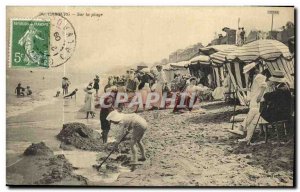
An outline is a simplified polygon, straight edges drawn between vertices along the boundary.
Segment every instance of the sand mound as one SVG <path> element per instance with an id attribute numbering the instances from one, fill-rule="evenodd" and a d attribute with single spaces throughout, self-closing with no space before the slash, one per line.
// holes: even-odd
<path id="1" fill-rule="evenodd" d="M 79 175 L 75 175 L 72 173 L 74 169 L 71 163 L 66 159 L 64 155 L 57 155 L 53 157 L 49 159 L 49 160 L 46 164 L 47 167 L 49 167 L 49 171 L 46 172 L 41 179 L 35 182 L 35 184 L 41 185 L 52 184 L 59 184 L 59 182 L 65 179 L 74 180 L 80 181 L 83 185 L 87 183 L 86 178 L 83 177 Z"/>
<path id="2" fill-rule="evenodd" d="M 7 184 L 30 185 L 59 185 L 63 184 L 68 185 L 87 185 L 87 179 L 79 175 L 73 173 L 74 169 L 71 163 L 66 159 L 64 155 L 54 155 L 53 151 L 42 142 L 39 143 L 31 144 L 24 152 L 24 158 L 23 158 L 15 164 L 7 168 L 8 177 Z"/>
<path id="3" fill-rule="evenodd" d="M 104 147 L 102 144 L 100 137 L 101 139 L 101 137 L 99 133 L 88 127 L 84 124 L 82 123 L 78 123 L 74 122 L 76 123 L 70 123 L 64 124 L 62 129 L 58 135 L 57 136 L 58 139 L 66 145 L 71 145 L 79 149 L 95 151 L 102 151 Z"/>
<path id="4" fill-rule="evenodd" d="M 36 144 L 32 143 L 24 152 L 24 155 L 27 156 L 36 156 L 34 155 L 43 156 L 52 156 L 54 155 L 52 150 L 48 147 L 46 146 L 44 142 L 41 142 Z"/>

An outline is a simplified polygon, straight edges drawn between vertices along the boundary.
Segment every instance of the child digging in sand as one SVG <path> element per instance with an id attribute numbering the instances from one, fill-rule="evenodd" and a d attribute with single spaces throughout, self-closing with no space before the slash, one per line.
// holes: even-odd
<path id="1" fill-rule="evenodd" d="M 146 159 L 145 154 L 145 150 L 142 141 L 144 134 L 147 129 L 148 126 L 146 120 L 140 116 L 134 113 L 133 114 L 129 114 L 119 113 L 118 111 L 114 110 L 107 116 L 107 120 L 115 124 L 121 124 L 121 127 L 127 132 L 128 132 L 132 131 L 132 135 L 130 145 L 132 153 L 131 164 L 137 164 L 138 161 L 145 161 Z M 137 158 L 136 144 L 139 148 L 141 153 L 142 158 L 138 159 Z"/>

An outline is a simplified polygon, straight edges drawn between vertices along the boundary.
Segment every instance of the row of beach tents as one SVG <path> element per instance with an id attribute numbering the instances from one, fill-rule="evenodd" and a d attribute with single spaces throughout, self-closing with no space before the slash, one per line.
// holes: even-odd
<path id="1" fill-rule="evenodd" d="M 189 74 L 191 69 L 196 65 L 210 66 L 214 75 L 214 79 L 218 87 L 221 86 L 224 79 L 224 70 L 226 69 L 230 76 L 231 82 L 234 88 L 246 88 L 248 78 L 242 72 L 244 66 L 250 63 L 260 61 L 261 65 L 258 67 L 262 70 L 268 68 L 271 74 L 276 70 L 284 72 L 286 78 L 290 84 L 294 84 L 294 55 L 289 52 L 289 48 L 284 44 L 277 40 L 265 39 L 257 40 L 242 46 L 228 45 L 217 45 L 205 47 L 199 50 L 199 54 L 187 61 L 183 61 L 176 63 L 169 63 L 163 66 L 169 81 L 173 78 L 175 72 L 179 72 L 182 74 Z M 238 91 L 237 96 L 243 106 L 244 104 L 247 93 L 242 91 Z"/>

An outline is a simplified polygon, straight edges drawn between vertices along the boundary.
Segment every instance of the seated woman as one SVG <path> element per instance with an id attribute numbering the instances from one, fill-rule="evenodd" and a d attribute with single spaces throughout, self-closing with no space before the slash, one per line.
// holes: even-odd
<path id="1" fill-rule="evenodd" d="M 261 112 L 261 116 L 270 123 L 272 123 L 278 121 L 286 120 L 290 119 L 291 111 L 291 93 L 286 80 L 284 77 L 284 73 L 281 71 L 274 71 L 273 75 L 268 80 L 272 82 L 272 86 L 273 91 L 265 94 L 264 99 L 266 104 L 266 108 Z"/>

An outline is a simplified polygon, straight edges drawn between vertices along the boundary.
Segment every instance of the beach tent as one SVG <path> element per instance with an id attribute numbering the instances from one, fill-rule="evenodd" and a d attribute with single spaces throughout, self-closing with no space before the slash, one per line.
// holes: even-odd
<path id="1" fill-rule="evenodd" d="M 189 64 L 189 61 L 179 61 L 181 62 L 174 63 L 170 63 L 170 66 L 174 68 L 187 68 Z"/>
<path id="2" fill-rule="evenodd" d="M 220 87 L 223 85 L 224 76 L 225 64 L 227 62 L 226 57 L 229 53 L 233 52 L 237 47 L 238 46 L 232 45 L 224 45 L 220 47 L 216 45 L 218 48 L 217 50 L 214 45 L 210 47 L 214 47 L 215 52 L 209 56 L 211 64 L 214 70 L 217 86 Z M 215 51 L 218 50 L 220 51 Z"/>
<path id="3" fill-rule="evenodd" d="M 235 49 L 236 47 L 236 45 L 232 45 L 225 44 L 221 45 L 215 45 L 204 47 L 199 49 L 199 52 L 205 55 L 211 55 L 217 52 L 223 51 L 229 49 Z"/>
<path id="4" fill-rule="evenodd" d="M 191 73 L 200 69 L 205 71 L 206 75 L 210 73 L 213 77 L 213 81 L 214 81 L 216 87 L 221 87 L 224 79 L 224 68 L 225 58 L 223 54 L 227 55 L 228 52 L 236 49 L 236 45 L 212 45 L 214 46 L 210 46 L 204 47 L 199 49 L 199 55 L 195 57 L 190 60 L 190 65 L 189 67 L 191 71 Z M 219 61 L 219 57 L 223 57 L 222 61 Z M 215 55 L 216 56 L 212 59 L 211 55 Z"/>
<path id="5" fill-rule="evenodd" d="M 190 71 L 190 74 L 196 77 L 201 78 L 200 81 L 201 84 L 208 86 L 208 78 L 207 78 L 209 74 L 213 77 L 213 82 L 215 82 L 215 80 L 213 72 L 213 70 L 210 64 L 210 60 L 209 56 L 205 55 L 199 55 L 199 54 L 195 56 L 188 61 L 189 64 L 188 67 Z M 214 88 L 215 83 L 214 84 L 212 88 Z"/>
<path id="6" fill-rule="evenodd" d="M 198 64 L 203 65 L 208 65 L 210 64 L 210 60 L 209 56 L 205 55 L 199 55 L 194 57 L 187 62 L 191 65 L 197 64 L 196 65 Z"/>
<path id="7" fill-rule="evenodd" d="M 163 70 L 165 71 L 166 77 L 168 82 L 170 83 L 174 78 L 175 73 L 179 73 L 183 75 L 188 74 L 189 74 L 189 72 L 188 68 L 184 67 L 185 66 L 187 62 L 185 61 L 181 61 L 183 62 L 173 63 L 169 63 L 165 65 L 163 65 Z"/>
<path id="8" fill-rule="evenodd" d="M 271 74 L 276 70 L 279 70 L 285 73 L 285 76 L 289 82 L 294 82 L 294 77 L 290 74 L 294 73 L 294 59 L 293 55 L 289 52 L 289 48 L 284 44 L 276 40 L 272 40 L 257 40 L 239 47 L 234 51 L 228 54 L 226 58 L 227 60 L 226 65 L 228 69 L 231 80 L 234 86 L 240 88 L 245 88 L 247 84 L 248 77 L 242 73 L 244 66 L 252 62 L 262 61 L 262 65 L 259 66 L 261 70 L 268 68 Z M 245 104 L 245 98 L 247 93 L 239 90 L 238 97 L 241 103 L 241 104 Z"/>

